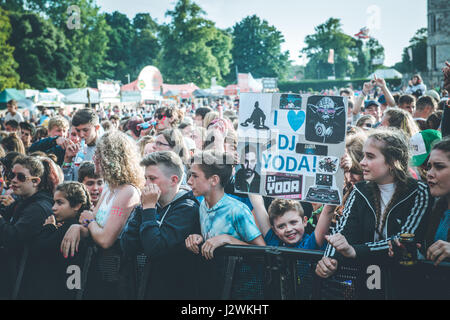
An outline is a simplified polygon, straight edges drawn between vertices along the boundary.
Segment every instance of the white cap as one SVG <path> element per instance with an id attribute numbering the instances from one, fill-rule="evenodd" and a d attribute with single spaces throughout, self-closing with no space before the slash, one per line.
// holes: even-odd
<path id="1" fill-rule="evenodd" d="M 188 150 L 194 150 L 196 149 L 196 145 L 194 140 L 188 137 L 183 137 L 185 144 Z"/>

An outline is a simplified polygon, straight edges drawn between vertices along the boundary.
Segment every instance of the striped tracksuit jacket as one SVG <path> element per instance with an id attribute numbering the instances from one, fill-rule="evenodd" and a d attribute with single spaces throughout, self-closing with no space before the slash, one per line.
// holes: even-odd
<path id="1" fill-rule="evenodd" d="M 356 252 L 357 260 L 368 261 L 382 257 L 387 257 L 387 253 L 389 248 L 388 241 L 397 236 L 403 233 L 408 233 L 415 234 L 415 239 L 417 243 L 423 240 L 427 222 L 433 203 L 433 199 L 426 184 L 413 178 L 409 178 L 405 189 L 387 214 L 387 235 L 386 239 L 376 242 L 374 241 L 376 224 L 375 201 L 370 188 L 368 188 L 368 182 L 364 181 L 356 184 L 346 203 L 341 217 L 331 234 L 340 233 L 345 236 L 349 244 L 353 246 Z M 331 245 L 328 245 L 325 251 L 325 256 L 338 259 L 342 257 Z"/>

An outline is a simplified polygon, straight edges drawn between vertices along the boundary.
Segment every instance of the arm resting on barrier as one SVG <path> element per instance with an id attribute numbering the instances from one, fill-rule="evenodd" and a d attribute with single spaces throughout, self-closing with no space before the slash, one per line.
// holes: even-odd
<path id="1" fill-rule="evenodd" d="M 223 246 L 227 244 L 242 245 L 246 245 L 250 244 L 255 245 L 264 246 L 266 245 L 261 235 L 254 239 L 248 243 L 239 240 L 227 234 L 216 236 L 209 239 L 204 243 L 201 249 L 203 255 L 207 260 L 214 258 L 213 254 L 215 249 L 219 247 Z"/>

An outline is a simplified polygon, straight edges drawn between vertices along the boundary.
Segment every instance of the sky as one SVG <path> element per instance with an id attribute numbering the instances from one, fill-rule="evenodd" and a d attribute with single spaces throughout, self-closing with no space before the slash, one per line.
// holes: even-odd
<path id="1" fill-rule="evenodd" d="M 206 18 L 215 22 L 218 28 L 229 28 L 247 16 L 255 14 L 277 28 L 283 34 L 285 42 L 282 46 L 283 51 L 289 50 L 291 59 L 296 64 L 306 64 L 306 59 L 299 57 L 301 49 L 305 47 L 304 39 L 308 35 L 315 33 L 314 28 L 323 23 L 331 17 L 340 19 L 343 31 L 347 34 L 354 35 L 364 26 L 371 28 L 370 35 L 377 39 L 385 48 L 385 61 L 384 65 L 391 66 L 401 61 L 403 49 L 409 45 L 409 41 L 418 29 L 427 26 L 427 0 L 279 0 L 275 1 L 261 0 L 194 0 L 206 13 Z M 132 19 L 136 13 L 144 12 L 149 14 L 159 23 L 165 23 L 171 20 L 164 15 L 168 10 L 172 10 L 176 4 L 176 0 L 96 0 L 102 12 L 120 11 Z"/>

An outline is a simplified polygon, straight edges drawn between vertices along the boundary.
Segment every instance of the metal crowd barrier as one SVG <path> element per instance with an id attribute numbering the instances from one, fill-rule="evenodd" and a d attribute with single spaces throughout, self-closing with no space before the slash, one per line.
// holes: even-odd
<path id="1" fill-rule="evenodd" d="M 192 288 L 192 300 L 201 299 L 244 300 L 348 300 L 371 299 L 450 299 L 450 263 L 444 262 L 436 267 L 429 261 L 419 261 L 414 267 L 404 267 L 394 264 L 379 266 L 383 271 L 380 288 L 369 289 L 367 283 L 371 275 L 368 271 L 368 265 L 359 264 L 350 259 L 342 262 L 334 275 L 326 280 L 315 275 L 316 264 L 323 256 L 323 251 L 296 249 L 281 247 L 227 245 L 216 249 L 213 260 L 207 261 L 198 255 L 198 288 Z M 134 293 L 127 298 L 142 300 L 150 289 L 148 282 L 151 260 L 144 255 L 137 255 L 132 268 L 126 272 L 135 273 L 126 279 L 134 283 L 128 285 Z M 85 285 L 89 280 L 89 274 L 84 274 L 83 279 Z M 95 254 L 93 249 L 87 254 Z M 87 264 L 91 261 L 92 257 L 86 260 Z M 80 294 L 79 299 L 85 298 Z M 86 264 L 84 270 L 89 269 Z"/>
<path id="2" fill-rule="evenodd" d="M 450 299 L 450 262 L 443 262 L 435 267 L 431 261 L 420 260 L 413 266 L 401 266 L 394 262 L 388 264 L 374 265 L 365 265 L 349 259 L 343 261 L 334 275 L 327 279 L 322 279 L 315 274 L 316 263 L 324 256 L 322 251 L 305 250 L 280 247 L 269 247 L 228 245 L 217 249 L 215 255 L 229 258 L 228 262 L 222 299 L 236 299 L 303 300 L 346 300 L 369 299 Z M 380 273 L 379 288 L 370 287 L 372 272 L 368 272 L 368 266 L 380 267 Z M 250 283 L 252 288 L 245 288 Z"/>
<path id="3" fill-rule="evenodd" d="M 296 249 L 282 247 L 226 245 L 217 249 L 214 254 L 215 258 L 209 262 L 198 255 L 197 275 L 198 287 L 192 289 L 192 300 L 202 299 L 243 300 L 346 300 L 369 299 L 450 299 L 450 262 L 443 262 L 437 267 L 430 261 L 419 260 L 416 265 L 408 267 L 400 266 L 394 263 L 379 266 L 383 274 L 379 282 L 380 288 L 369 288 L 368 284 L 372 275 L 368 270 L 368 265 L 359 264 L 349 259 L 340 263 L 338 270 L 333 276 L 327 279 L 322 279 L 315 274 L 316 264 L 323 256 L 323 251 Z M 142 254 L 135 257 L 134 261 L 124 270 L 122 257 L 115 252 L 100 255 L 96 246 L 89 245 L 86 251 L 82 268 L 82 285 L 75 299 L 145 299 L 146 293 L 152 288 L 148 284 L 151 260 Z M 106 297 L 97 295 L 96 286 L 99 282 L 110 291 Z M 114 292 L 127 293 L 118 297 Z"/>

